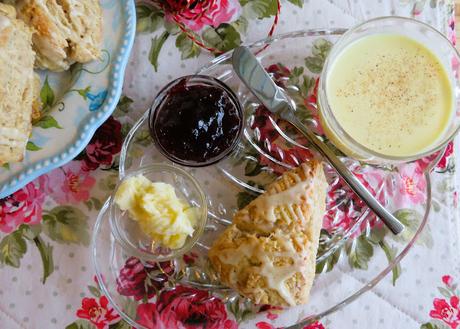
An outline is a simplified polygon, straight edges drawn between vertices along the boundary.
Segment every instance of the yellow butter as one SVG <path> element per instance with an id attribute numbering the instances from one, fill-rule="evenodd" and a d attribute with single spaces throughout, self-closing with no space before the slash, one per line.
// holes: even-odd
<path id="1" fill-rule="evenodd" d="M 155 241 L 166 247 L 173 249 L 181 248 L 184 244 L 188 236 L 193 234 L 196 220 L 195 209 L 191 207 L 177 197 L 173 186 L 160 182 L 152 182 L 142 175 L 138 175 L 129 178 L 122 182 L 115 196 L 115 201 L 119 208 L 124 211 L 128 211 L 131 219 L 137 221 L 142 231 Z"/>

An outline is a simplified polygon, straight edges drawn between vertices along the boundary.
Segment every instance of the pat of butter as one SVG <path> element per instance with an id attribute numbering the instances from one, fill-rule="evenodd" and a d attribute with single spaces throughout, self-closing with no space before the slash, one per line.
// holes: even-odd
<path id="1" fill-rule="evenodd" d="M 115 196 L 115 201 L 121 210 L 127 211 L 132 219 L 138 222 L 142 231 L 155 241 L 166 247 L 173 249 L 181 248 L 185 243 L 187 236 L 191 236 L 194 231 L 194 225 L 196 221 L 195 214 L 195 208 L 191 207 L 179 199 L 175 193 L 174 187 L 168 184 L 159 182 L 152 182 L 142 175 L 127 178 L 120 186 Z"/>

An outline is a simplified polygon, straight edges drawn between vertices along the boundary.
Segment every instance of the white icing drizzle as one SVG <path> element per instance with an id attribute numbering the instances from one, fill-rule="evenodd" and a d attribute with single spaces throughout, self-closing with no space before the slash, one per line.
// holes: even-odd
<path id="1" fill-rule="evenodd" d="M 280 232 L 277 232 L 277 241 L 283 246 L 284 252 L 279 252 L 272 255 L 275 258 L 281 257 L 285 258 L 289 258 L 293 261 L 293 265 L 286 265 L 279 267 L 275 267 L 265 251 L 263 254 L 261 273 L 266 279 L 269 288 L 277 291 L 282 298 L 290 305 L 292 306 L 296 305 L 295 299 L 293 295 L 289 290 L 287 286 L 286 281 L 297 273 L 303 273 L 305 267 L 304 256 L 304 252 L 297 252 L 294 247 L 292 241 L 283 236 L 278 236 Z"/>
<path id="2" fill-rule="evenodd" d="M 242 258 L 250 258 L 252 255 L 256 246 L 254 241 L 250 241 L 250 243 L 246 244 L 241 244 L 237 249 L 233 250 L 226 250 L 219 254 L 218 257 L 222 263 L 235 266 L 239 264 Z"/>
<path id="3" fill-rule="evenodd" d="M 0 16 L 0 32 L 11 25 L 11 21 L 8 17 L 1 15 Z"/>
<path id="4" fill-rule="evenodd" d="M 0 137 L 0 145 L 3 145 L 16 148 L 21 148 L 25 147 L 26 141 L 18 141 L 14 140 L 2 139 Z"/>
<path id="5" fill-rule="evenodd" d="M 240 245 L 237 249 L 225 251 L 218 255 L 221 262 L 225 264 L 236 266 L 245 258 L 254 259 L 261 262 L 260 269 L 260 274 L 266 278 L 266 282 L 269 289 L 277 291 L 280 296 L 285 300 L 285 302 L 292 306 L 296 305 L 295 298 L 286 285 L 286 281 L 297 273 L 303 274 L 307 265 L 305 261 L 306 255 L 305 249 L 299 252 L 295 249 L 292 241 L 288 238 L 279 230 L 274 233 L 273 237 L 281 246 L 282 251 L 276 252 L 265 251 L 260 243 L 253 237 L 249 237 L 249 241 Z M 280 258 L 292 260 L 292 265 L 275 266 L 273 262 Z"/>
<path id="6" fill-rule="evenodd" d="M 16 148 L 24 148 L 28 139 L 26 135 L 22 133 L 21 132 L 20 130 L 13 128 L 0 127 L 0 145 Z"/>
<path id="7" fill-rule="evenodd" d="M 252 202 L 252 205 L 263 211 L 263 217 L 268 221 L 274 223 L 278 219 L 275 213 L 276 208 L 282 206 L 287 208 L 288 213 L 285 212 L 285 209 L 281 209 L 281 216 L 289 223 L 292 218 L 298 217 L 292 215 L 296 214 L 293 205 L 305 202 L 310 203 L 310 201 L 307 197 L 309 191 L 312 187 L 312 181 L 310 180 L 299 182 L 293 186 L 281 192 L 270 195 L 264 195 Z M 302 221 L 305 222 L 304 214 L 300 213 L 297 213 Z M 305 201 L 302 200 L 304 197 Z"/>
<path id="8" fill-rule="evenodd" d="M 15 128 L 0 127 L 0 141 L 1 139 L 18 140 L 24 140 L 28 137 L 19 130 Z"/>

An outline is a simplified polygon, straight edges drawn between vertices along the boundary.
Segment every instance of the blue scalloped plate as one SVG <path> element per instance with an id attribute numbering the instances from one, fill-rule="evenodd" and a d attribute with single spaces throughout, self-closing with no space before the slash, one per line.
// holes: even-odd
<path id="1" fill-rule="evenodd" d="M 103 55 L 100 60 L 84 65 L 74 65 L 69 71 L 57 74 L 46 71 L 39 72 L 42 84 L 41 97 L 44 104 L 43 111 L 46 113 L 39 122 L 35 122 L 32 133 L 23 162 L 10 164 L 0 168 L 0 198 L 7 196 L 41 175 L 70 161 L 81 152 L 87 144 L 98 127 L 108 118 L 115 108 L 121 94 L 125 70 L 134 40 L 136 25 L 136 16 L 134 0 L 101 0 L 104 19 L 104 28 Z"/>

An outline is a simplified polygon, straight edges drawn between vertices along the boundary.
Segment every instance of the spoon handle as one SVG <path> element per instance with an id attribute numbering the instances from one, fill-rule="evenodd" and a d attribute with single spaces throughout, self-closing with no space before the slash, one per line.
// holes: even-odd
<path id="1" fill-rule="evenodd" d="M 292 112 L 284 111 L 282 117 L 289 122 L 310 141 L 313 145 L 328 161 L 342 177 L 346 183 L 366 204 L 385 224 L 396 236 L 404 230 L 404 225 L 382 205 L 376 199 L 361 182 L 343 163 L 326 144 L 316 137 Z"/>

